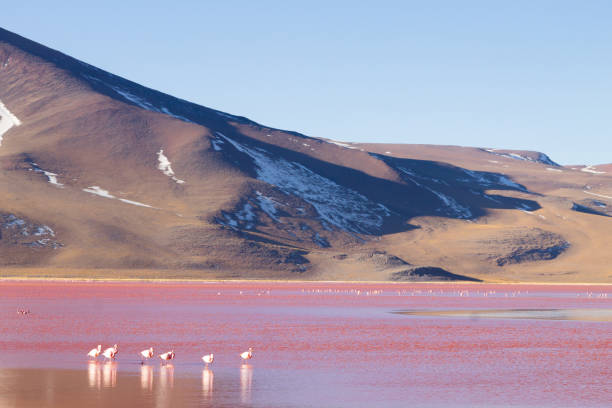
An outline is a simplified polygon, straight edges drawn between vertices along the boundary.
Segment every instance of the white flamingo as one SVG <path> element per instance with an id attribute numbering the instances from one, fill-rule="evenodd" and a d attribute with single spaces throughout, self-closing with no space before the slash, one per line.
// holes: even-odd
<path id="1" fill-rule="evenodd" d="M 102 353 L 105 358 L 106 359 L 110 360 L 114 360 L 115 357 L 118 352 L 118 347 L 116 343 L 113 347 L 105 349 L 103 353 Z"/>
<path id="2" fill-rule="evenodd" d="M 175 356 L 175 354 L 173 350 L 170 351 L 159 355 L 159 356 L 162 361 L 162 363 L 165 362 L 172 360 Z"/>
<path id="3" fill-rule="evenodd" d="M 252 348 L 249 348 L 248 351 L 246 351 L 240 354 L 240 356 L 245 362 L 253 357 Z"/>
<path id="4" fill-rule="evenodd" d="M 153 354 L 153 349 L 151 346 L 151 348 L 141 351 L 140 354 L 142 357 L 141 365 L 142 364 L 143 364 L 145 360 L 146 360 L 153 357 L 154 353 Z"/>
<path id="5" fill-rule="evenodd" d="M 211 353 L 212 354 L 204 355 L 202 358 L 203 361 L 206 365 L 207 366 L 210 364 L 212 364 L 214 360 L 214 355 Z"/>
<path id="6" fill-rule="evenodd" d="M 101 345 L 98 345 L 97 348 L 95 348 L 89 351 L 87 355 L 95 360 L 100 355 L 101 349 Z"/>

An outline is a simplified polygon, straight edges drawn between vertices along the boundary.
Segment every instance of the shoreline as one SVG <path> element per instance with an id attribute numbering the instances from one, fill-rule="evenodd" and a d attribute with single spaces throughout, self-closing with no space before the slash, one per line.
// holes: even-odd
<path id="1" fill-rule="evenodd" d="M 288 279 L 284 280 L 280 279 L 206 279 L 136 278 L 70 278 L 54 277 L 50 278 L 46 277 L 16 277 L 0 277 L 0 283 L 5 282 L 24 282 L 75 283 L 157 283 L 161 284 L 182 283 L 239 283 L 250 284 L 259 283 L 314 284 L 364 284 L 407 285 L 422 284 L 433 285 L 441 285 L 458 284 L 475 286 L 488 285 L 539 285 L 543 286 L 547 285 L 552 286 L 612 286 L 612 283 L 586 282 L 539 282 L 525 281 L 507 282 L 509 281 L 497 282 L 493 281 L 487 282 L 459 281 L 412 281 L 400 282 L 394 281 L 338 280 L 292 280 Z"/>

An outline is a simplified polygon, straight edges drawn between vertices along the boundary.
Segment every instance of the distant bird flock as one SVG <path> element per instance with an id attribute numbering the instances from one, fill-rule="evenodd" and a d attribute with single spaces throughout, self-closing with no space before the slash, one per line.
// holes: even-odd
<path id="1" fill-rule="evenodd" d="M 106 349 L 102 353 L 102 345 L 98 345 L 94 348 L 90 350 L 87 354 L 91 361 L 97 361 L 97 360 L 101 353 L 104 358 L 104 361 L 110 361 L 114 360 L 118 353 L 118 345 L 114 344 L 113 346 Z M 153 346 L 140 352 L 139 355 L 141 359 L 141 364 L 144 364 L 148 360 L 154 357 L 154 353 Z M 158 355 L 161 361 L 162 365 L 167 363 L 175 358 L 175 353 L 173 349 L 169 351 Z M 248 350 L 241 353 L 239 355 L 243 362 L 245 362 L 253 358 L 253 349 L 249 348 Z M 208 354 L 201 357 L 207 368 L 214 360 L 214 353 Z"/>

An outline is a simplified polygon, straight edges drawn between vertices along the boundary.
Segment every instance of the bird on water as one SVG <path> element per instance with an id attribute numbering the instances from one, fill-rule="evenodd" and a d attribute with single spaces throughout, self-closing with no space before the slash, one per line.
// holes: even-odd
<path id="1" fill-rule="evenodd" d="M 144 361 L 153 357 L 154 353 L 153 354 L 153 349 L 151 346 L 151 348 L 141 351 L 140 353 L 142 360 L 141 359 L 141 364 L 144 364 Z"/>
<path id="2" fill-rule="evenodd" d="M 101 345 L 98 345 L 97 347 L 89 351 L 87 355 L 95 360 L 100 355 L 101 351 Z"/>
<path id="3" fill-rule="evenodd" d="M 252 348 L 249 348 L 248 351 L 246 351 L 240 354 L 240 356 L 245 362 L 253 357 Z"/>
<path id="4" fill-rule="evenodd" d="M 105 358 L 106 361 L 106 359 L 110 360 L 114 360 L 118 352 L 118 347 L 116 343 L 114 346 L 109 348 L 105 349 L 103 353 L 102 353 Z"/>
<path id="5" fill-rule="evenodd" d="M 159 355 L 159 356 L 162 361 L 162 364 L 175 358 L 175 354 L 173 350 L 170 351 Z"/>
<path id="6" fill-rule="evenodd" d="M 202 358 L 203 361 L 206 365 L 207 366 L 210 364 L 212 364 L 214 360 L 214 355 L 211 353 L 212 354 L 204 355 Z"/>

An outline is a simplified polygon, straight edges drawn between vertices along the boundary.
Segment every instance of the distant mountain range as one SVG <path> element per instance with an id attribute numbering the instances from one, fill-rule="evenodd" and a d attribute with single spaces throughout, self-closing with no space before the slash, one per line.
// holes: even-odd
<path id="1" fill-rule="evenodd" d="M 141 86 L 0 28 L 0 276 L 197 278 L 222 279 L 382 280 L 401 281 L 444 280 L 612 282 L 612 165 L 562 167 L 541 152 L 451 146 L 350 143 L 316 138 L 264 126 L 246 118 L 208 108 Z"/>

